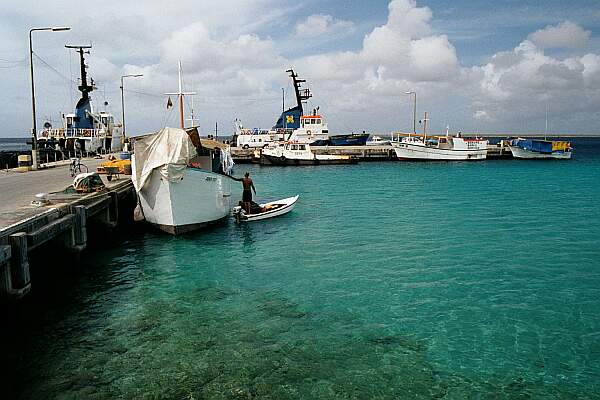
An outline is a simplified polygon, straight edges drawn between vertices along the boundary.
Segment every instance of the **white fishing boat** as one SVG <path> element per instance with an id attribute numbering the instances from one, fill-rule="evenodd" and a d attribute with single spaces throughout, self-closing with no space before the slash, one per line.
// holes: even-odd
<path id="1" fill-rule="evenodd" d="M 208 140 L 200 140 L 196 129 L 167 128 L 155 133 L 134 139 L 135 152 L 132 158 L 132 178 L 145 220 L 162 230 L 175 235 L 202 228 L 226 218 L 230 213 L 231 179 L 227 176 L 232 166 L 227 149 L 220 148 L 222 144 Z"/>
<path id="2" fill-rule="evenodd" d="M 121 150 L 123 145 L 122 131 L 116 123 L 113 115 L 105 111 L 95 112 L 89 93 L 96 89 L 92 78 L 88 84 L 84 54 L 89 53 L 90 46 L 65 46 L 69 48 L 75 48 L 80 56 L 80 67 L 81 79 L 78 89 L 81 93 L 81 97 L 76 105 L 74 113 L 62 114 L 62 128 L 56 128 L 48 121 L 44 123 L 43 130 L 37 133 L 38 148 L 49 148 L 81 154 L 88 153 L 107 153 Z"/>
<path id="3" fill-rule="evenodd" d="M 487 152 L 488 140 L 477 138 L 465 138 L 459 133 L 453 137 L 449 133 L 449 127 L 447 126 L 445 136 L 434 136 L 427 138 L 426 129 L 428 120 L 426 111 L 425 115 L 422 135 L 413 134 L 409 134 L 398 141 L 393 141 L 391 144 L 398 160 L 426 160 L 435 161 L 484 160 L 487 156 Z"/>
<path id="4" fill-rule="evenodd" d="M 400 160 L 484 160 L 487 156 L 487 147 L 488 141 L 481 139 L 469 139 L 460 137 L 446 136 L 438 136 L 428 139 L 413 137 L 404 138 L 399 142 L 392 142 L 391 144 L 396 156 Z"/>
<path id="5" fill-rule="evenodd" d="M 366 142 L 367 147 L 368 146 L 375 146 L 390 145 L 390 140 L 384 139 L 379 136 L 375 136 L 377 135 L 373 136 Z"/>
<path id="6" fill-rule="evenodd" d="M 250 215 L 239 205 L 233 208 L 233 213 L 238 221 L 254 221 L 267 219 L 286 214 L 292 211 L 299 197 L 297 194 L 296 196 L 288 198 L 257 205 L 253 211 L 252 209 Z"/>
<path id="7" fill-rule="evenodd" d="M 273 145 L 262 149 L 261 156 L 261 164 L 283 165 L 321 165 L 344 164 L 352 164 L 357 163 L 356 159 L 348 155 L 315 154 L 311 149 L 310 144 L 306 143 L 287 142 L 283 144 Z"/>
<path id="8" fill-rule="evenodd" d="M 132 159 L 132 180 L 137 193 L 141 212 L 147 221 L 164 231 L 173 234 L 179 234 L 202 228 L 226 218 L 230 213 L 231 179 L 228 175 L 234 166 L 227 146 L 212 140 L 201 140 L 196 127 L 184 129 L 183 96 L 190 93 L 184 93 L 181 74 L 181 63 L 179 63 L 179 90 L 177 94 L 179 98 L 179 104 L 181 128 L 164 128 L 153 134 L 134 138 L 134 155 Z"/>

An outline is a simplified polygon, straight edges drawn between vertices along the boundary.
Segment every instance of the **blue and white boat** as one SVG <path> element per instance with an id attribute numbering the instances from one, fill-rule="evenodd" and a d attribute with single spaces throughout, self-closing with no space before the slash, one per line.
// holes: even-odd
<path id="1" fill-rule="evenodd" d="M 246 148 L 262 148 L 271 143 L 288 140 L 294 131 L 303 127 L 301 123 L 301 119 L 304 114 L 303 102 L 312 97 L 309 89 L 302 89 L 301 86 L 307 80 L 298 79 L 298 74 L 292 69 L 287 70 L 291 77 L 295 92 L 296 105 L 282 112 L 275 124 L 271 129 L 252 129 L 244 128 L 240 120 L 235 119 L 235 132 L 233 142 L 236 147 Z"/>
<path id="2" fill-rule="evenodd" d="M 103 111 L 97 112 L 93 109 L 90 94 L 95 88 L 93 79 L 88 83 L 84 54 L 89 54 L 89 46 L 65 46 L 69 48 L 75 48 L 80 56 L 80 66 L 81 80 L 78 89 L 81 93 L 81 97 L 78 101 L 73 113 L 62 114 L 63 128 L 54 128 L 50 122 L 44 123 L 44 128 L 37 135 L 38 147 L 65 150 L 69 151 L 73 150 L 80 153 L 107 153 L 121 150 L 123 145 L 123 139 L 120 127 L 115 122 L 114 115 Z"/>
<path id="3" fill-rule="evenodd" d="M 571 143 L 566 141 L 517 138 L 510 141 L 509 144 L 509 148 L 514 158 L 527 159 L 571 159 L 572 151 Z"/>

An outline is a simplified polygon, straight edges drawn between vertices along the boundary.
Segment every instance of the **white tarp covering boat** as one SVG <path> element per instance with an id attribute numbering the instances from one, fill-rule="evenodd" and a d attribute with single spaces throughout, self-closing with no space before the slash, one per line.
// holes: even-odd
<path id="1" fill-rule="evenodd" d="M 231 169 L 230 158 L 225 150 L 218 147 L 219 143 L 210 141 L 205 147 L 198 136 L 197 130 L 185 130 L 177 128 L 164 128 L 158 132 L 135 139 L 135 151 L 132 161 L 133 181 L 145 219 L 166 232 L 177 234 L 197 229 L 224 218 L 229 214 L 230 178 L 225 175 Z"/>

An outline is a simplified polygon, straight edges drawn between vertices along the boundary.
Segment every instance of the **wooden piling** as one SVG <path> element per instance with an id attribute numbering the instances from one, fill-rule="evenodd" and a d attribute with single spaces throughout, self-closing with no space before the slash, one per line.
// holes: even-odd
<path id="1" fill-rule="evenodd" d="M 28 256 L 28 247 L 27 234 L 24 232 L 20 232 L 9 236 L 9 240 L 11 248 L 10 269 L 10 274 L 11 286 L 8 293 L 11 295 L 19 297 L 24 296 L 31 289 Z"/>
<path id="2" fill-rule="evenodd" d="M 109 195 L 111 199 L 109 208 L 109 222 L 115 226 L 118 224 L 119 214 L 119 198 L 118 194 L 115 190 L 114 192 L 110 192 Z"/>
<path id="3" fill-rule="evenodd" d="M 11 247 L 8 245 L 0 246 L 0 293 L 4 294 L 8 294 L 12 287 L 12 283 L 10 273 L 10 269 Z"/>
<path id="4" fill-rule="evenodd" d="M 75 212 L 75 217 L 73 227 L 74 248 L 79 251 L 83 250 L 86 246 L 87 240 L 87 212 L 86 207 L 82 205 L 74 206 Z"/>

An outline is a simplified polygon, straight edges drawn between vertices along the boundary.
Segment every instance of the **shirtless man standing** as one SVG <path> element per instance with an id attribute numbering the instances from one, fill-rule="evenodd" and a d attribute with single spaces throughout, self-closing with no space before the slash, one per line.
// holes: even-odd
<path id="1" fill-rule="evenodd" d="M 252 180 L 249 176 L 249 172 L 245 172 L 244 178 L 236 178 L 232 177 L 234 180 L 242 182 L 243 186 L 242 203 L 243 201 L 244 208 L 247 214 L 250 214 L 252 198 L 252 189 L 256 195 L 256 191 Z"/>

